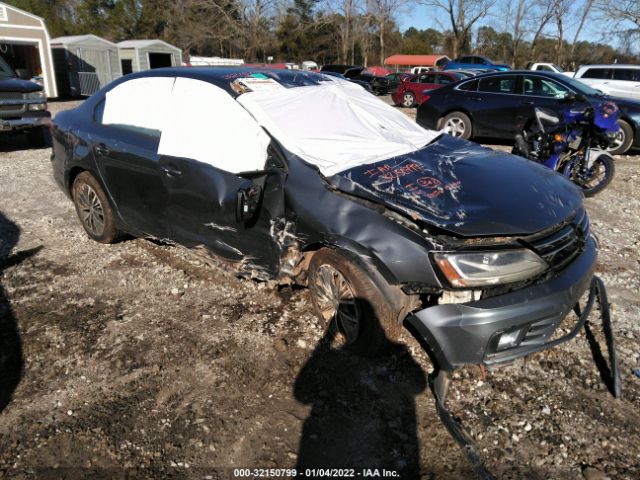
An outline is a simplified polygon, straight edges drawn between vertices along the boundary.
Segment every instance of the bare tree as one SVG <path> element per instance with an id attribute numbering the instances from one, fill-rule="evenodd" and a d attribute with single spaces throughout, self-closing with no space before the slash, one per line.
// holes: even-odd
<path id="1" fill-rule="evenodd" d="M 422 0 L 422 3 L 427 6 L 443 10 L 447 13 L 453 34 L 452 54 L 454 58 L 464 51 L 469 49 L 469 43 L 473 26 L 481 19 L 484 18 L 496 2 L 496 0 Z"/>
<path id="2" fill-rule="evenodd" d="M 374 19 L 376 28 L 376 34 L 379 40 L 380 56 L 380 65 L 383 65 L 385 57 L 385 41 L 387 33 L 386 28 L 396 12 L 401 8 L 408 3 L 409 0 L 373 0 L 370 2 L 372 18 Z"/>
<path id="3" fill-rule="evenodd" d="M 570 51 L 570 59 L 572 70 L 576 68 L 575 61 L 575 52 L 578 39 L 581 32 L 587 19 L 592 12 L 592 8 L 595 0 L 588 0 L 586 4 L 583 8 L 583 10 L 578 27 L 577 28 L 573 40 Z"/>
<path id="4" fill-rule="evenodd" d="M 244 51 L 244 58 L 260 60 L 259 52 L 264 53 L 269 41 L 270 14 L 272 16 L 275 5 L 275 0 L 242 0 L 242 4 L 244 39 L 245 46 Z M 261 61 L 267 61 L 263 57 Z"/>
<path id="5" fill-rule="evenodd" d="M 525 30 L 523 27 L 523 21 L 525 10 L 525 0 L 518 0 L 513 28 L 511 59 L 512 68 L 516 68 L 516 59 L 518 50 L 521 43 L 523 39 L 525 34 Z M 506 3 L 510 5 L 510 1 Z"/>
<path id="6" fill-rule="evenodd" d="M 529 51 L 529 61 L 535 60 L 537 45 L 545 28 L 554 17 L 556 6 L 559 0 L 537 0 L 534 6 L 536 13 L 535 18 L 535 22 L 538 26 L 533 36 Z"/>
<path id="7" fill-rule="evenodd" d="M 327 9 L 336 15 L 336 31 L 338 43 L 338 50 L 341 63 L 348 63 L 350 55 L 353 64 L 354 48 L 356 33 L 356 27 L 355 23 L 361 10 L 362 0 L 329 0 L 327 3 Z"/>

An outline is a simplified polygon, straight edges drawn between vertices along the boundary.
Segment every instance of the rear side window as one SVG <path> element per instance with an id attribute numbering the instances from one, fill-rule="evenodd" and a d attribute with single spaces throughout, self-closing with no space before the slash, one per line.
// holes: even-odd
<path id="1" fill-rule="evenodd" d="M 621 68 L 617 69 L 613 69 L 613 80 L 632 81 L 638 81 L 638 78 L 640 78 L 640 69 L 632 69 Z"/>
<path id="2" fill-rule="evenodd" d="M 603 68 L 588 68 L 584 73 L 581 78 L 598 79 L 611 79 L 611 69 Z"/>
<path id="3" fill-rule="evenodd" d="M 483 92 L 494 93 L 513 93 L 514 91 L 517 76 L 497 76 L 495 77 L 484 78 L 480 80 L 479 91 Z"/>
<path id="4" fill-rule="evenodd" d="M 478 80 L 475 80 L 463 83 L 457 87 L 459 90 L 466 91 L 477 91 L 478 87 Z"/>

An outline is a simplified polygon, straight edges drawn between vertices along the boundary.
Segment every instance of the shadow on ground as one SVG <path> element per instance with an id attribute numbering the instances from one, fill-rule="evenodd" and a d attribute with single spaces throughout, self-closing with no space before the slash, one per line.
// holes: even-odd
<path id="1" fill-rule="evenodd" d="M 304 423 L 299 447 L 297 469 L 355 469 L 355 476 L 365 469 L 394 470 L 403 478 L 419 478 L 420 468 L 415 399 L 427 387 L 425 374 L 404 345 L 387 341 L 383 357 L 363 358 L 332 346 L 334 339 L 333 329 L 329 329 L 297 376 L 294 387 L 294 393 L 297 400 L 313 407 Z M 368 317 L 376 329 L 380 328 L 378 319 L 371 313 Z M 373 311 L 367 304 L 365 310 Z"/>

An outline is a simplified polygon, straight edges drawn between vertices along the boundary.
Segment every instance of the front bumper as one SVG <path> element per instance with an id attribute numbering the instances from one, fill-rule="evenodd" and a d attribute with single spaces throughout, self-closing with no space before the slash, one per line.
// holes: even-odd
<path id="1" fill-rule="evenodd" d="M 51 121 L 51 112 L 44 110 L 40 111 L 35 111 L 23 114 L 21 117 L 13 118 L 0 118 L 0 131 L 9 131 L 44 126 L 48 126 Z"/>
<path id="2" fill-rule="evenodd" d="M 584 252 L 557 276 L 547 281 L 506 294 L 478 301 L 461 304 L 447 304 L 434 306 L 417 312 L 406 319 L 407 326 L 424 346 L 442 370 L 451 370 L 470 364 L 494 364 L 503 363 L 555 345 L 561 342 L 549 341 L 555 331 L 589 286 L 594 273 L 597 256 L 597 248 L 594 240 L 591 236 L 586 243 Z M 498 334 L 509 331 L 520 330 L 519 343 L 516 347 L 498 352 L 495 351 Z"/>

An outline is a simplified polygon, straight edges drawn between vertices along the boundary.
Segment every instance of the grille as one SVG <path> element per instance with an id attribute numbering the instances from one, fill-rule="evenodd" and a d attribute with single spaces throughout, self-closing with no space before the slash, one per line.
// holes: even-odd
<path id="1" fill-rule="evenodd" d="M 0 95 L 0 113 L 7 115 L 14 114 L 20 114 L 24 112 L 25 108 L 24 104 L 18 104 L 2 105 L 3 100 L 12 100 L 10 101 L 20 100 L 24 99 L 24 94 L 19 92 L 2 92 Z"/>
<path id="2" fill-rule="evenodd" d="M 572 221 L 549 234 L 530 241 L 531 245 L 538 254 L 552 267 L 558 269 L 562 268 L 572 261 L 583 249 L 589 234 L 589 221 L 586 213 L 583 209 L 576 214 Z"/>

